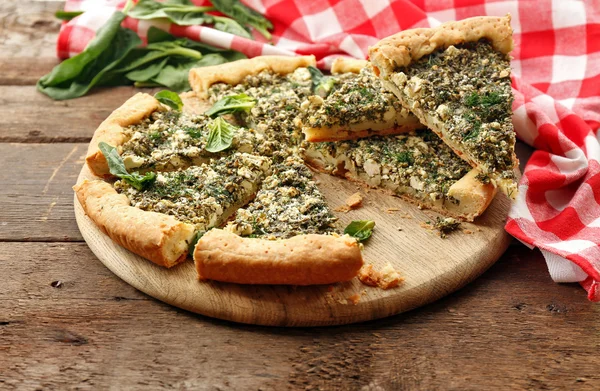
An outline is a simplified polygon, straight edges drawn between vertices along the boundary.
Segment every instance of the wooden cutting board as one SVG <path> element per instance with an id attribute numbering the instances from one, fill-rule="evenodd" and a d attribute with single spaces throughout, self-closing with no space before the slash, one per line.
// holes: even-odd
<path id="1" fill-rule="evenodd" d="M 119 246 L 97 228 L 85 214 L 75 197 L 75 215 L 82 234 L 91 249 L 104 265 L 129 284 L 155 298 L 175 306 L 204 315 L 244 323 L 279 326 L 315 326 L 344 324 L 381 318 L 407 311 L 438 299 L 458 289 L 477 277 L 493 264 L 507 248 L 510 240 L 503 228 L 510 204 L 504 195 L 498 194 L 486 212 L 473 224 L 467 223 L 444 239 L 422 227 L 421 223 L 435 219 L 436 213 L 420 209 L 397 198 L 372 190 L 368 190 L 348 181 L 322 174 L 315 174 L 320 188 L 332 208 L 343 205 L 347 197 L 359 190 L 364 197 L 364 207 L 347 213 L 337 213 L 342 227 L 354 220 L 375 220 L 376 226 L 373 235 L 365 245 L 363 256 L 366 262 L 380 270 L 388 261 L 401 273 L 405 280 L 401 286 L 388 290 L 365 286 L 356 279 L 349 282 L 323 286 L 300 287 L 284 286 L 248 286 L 225 283 L 198 281 L 192 259 L 171 269 L 159 267 Z M 92 177 L 85 165 L 77 181 Z M 354 304 L 347 298 L 360 296 L 358 303 Z"/>

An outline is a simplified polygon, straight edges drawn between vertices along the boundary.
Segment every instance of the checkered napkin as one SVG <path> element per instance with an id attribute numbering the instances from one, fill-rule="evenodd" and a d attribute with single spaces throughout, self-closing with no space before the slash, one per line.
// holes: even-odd
<path id="1" fill-rule="evenodd" d="M 339 54 L 365 59 L 369 47 L 382 38 L 407 28 L 435 26 L 443 22 L 481 15 L 512 15 L 515 45 L 513 53 L 514 125 L 519 138 L 536 149 L 528 162 L 519 186 L 519 195 L 510 212 L 506 226 L 508 232 L 530 247 L 538 247 L 544 255 L 552 278 L 558 282 L 580 282 L 587 291 L 591 300 L 600 302 L 600 144 L 597 132 L 600 125 L 600 10 L 593 1 L 545 0 L 539 1 L 428 0 L 244 0 L 246 4 L 263 13 L 274 24 L 273 45 L 256 33 L 254 41 L 202 26 L 182 27 L 165 22 L 139 21 L 127 17 L 123 25 L 135 31 L 144 39 L 148 28 L 153 25 L 172 33 L 220 47 L 238 50 L 249 56 L 277 54 L 285 55 L 316 54 L 320 67 L 327 68 Z M 98 29 L 115 10 L 124 7 L 124 0 L 66 0 L 65 11 L 87 11 L 62 26 L 57 45 L 58 57 L 67 58 L 82 51 Z M 193 0 L 198 5 L 206 5 L 209 1 Z"/>

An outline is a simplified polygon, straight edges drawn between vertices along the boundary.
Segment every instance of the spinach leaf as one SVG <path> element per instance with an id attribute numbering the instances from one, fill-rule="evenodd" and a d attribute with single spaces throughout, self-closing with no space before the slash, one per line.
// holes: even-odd
<path id="1" fill-rule="evenodd" d="M 164 104 L 177 111 L 181 111 L 182 107 L 183 107 L 183 103 L 181 99 L 177 93 L 170 91 L 166 90 L 162 90 L 154 95 L 154 96 L 160 103 Z"/>
<path id="2" fill-rule="evenodd" d="M 355 238 L 359 241 L 364 241 L 368 239 L 372 234 L 373 229 L 375 226 L 375 222 L 367 220 L 355 220 L 350 223 L 344 230 L 344 234 L 347 234 Z"/>
<path id="3" fill-rule="evenodd" d="M 209 133 L 205 150 L 213 153 L 220 152 L 230 147 L 232 143 L 234 133 L 237 128 L 226 121 L 223 118 L 219 117 L 214 119 L 207 125 Z"/>
<path id="4" fill-rule="evenodd" d="M 128 15 L 134 18 L 144 20 L 162 18 L 168 18 L 174 23 L 179 24 L 178 21 L 186 22 L 189 24 L 180 24 L 182 25 L 201 24 L 205 22 L 191 23 L 194 19 L 201 21 L 205 12 L 214 10 L 214 7 L 199 7 L 188 1 L 168 1 L 160 2 L 153 0 L 140 0 L 133 8 Z"/>
<path id="5" fill-rule="evenodd" d="M 307 68 L 311 76 L 312 85 L 311 90 L 315 95 L 318 95 L 324 98 L 330 93 L 335 83 L 335 79 L 329 76 L 325 76 L 320 70 L 312 66 L 308 66 Z"/>
<path id="6" fill-rule="evenodd" d="M 200 60 L 182 59 L 171 59 L 168 64 L 156 75 L 152 79 L 152 81 L 163 86 L 168 88 L 173 91 L 181 92 L 190 90 L 189 79 L 189 73 L 190 69 L 195 68 L 212 65 L 216 65 L 228 62 L 228 59 L 219 54 L 213 54 L 204 55 Z"/>
<path id="7" fill-rule="evenodd" d="M 136 172 L 129 174 L 120 155 L 118 153 L 116 148 L 104 142 L 100 142 L 98 146 L 100 150 L 106 158 L 110 173 L 124 180 L 140 192 L 152 184 L 156 178 L 156 174 L 153 172 L 148 172 L 143 176 Z"/>
<path id="8" fill-rule="evenodd" d="M 161 72 L 161 71 L 165 66 L 169 58 L 165 58 L 160 61 L 150 64 L 145 67 L 138 67 L 138 68 L 128 72 L 125 76 L 130 80 L 136 82 L 142 82 L 150 80 Z"/>
<path id="9" fill-rule="evenodd" d="M 271 35 L 268 30 L 273 28 L 271 22 L 258 12 L 244 5 L 238 0 L 211 0 L 212 5 L 220 12 L 234 19 L 241 24 L 253 27 L 263 35 L 266 39 L 271 39 Z"/>
<path id="10" fill-rule="evenodd" d="M 190 11 L 178 9 L 168 9 L 163 11 L 168 19 L 169 19 L 174 23 L 181 26 L 201 25 L 207 23 L 209 18 L 210 20 L 210 15 L 205 14 L 205 11 L 202 10 Z"/>
<path id="11" fill-rule="evenodd" d="M 212 16 L 212 20 L 211 20 L 206 23 L 214 24 L 214 28 L 218 30 L 236 35 L 250 39 L 252 38 L 251 34 L 241 25 L 233 19 L 225 17 L 216 16 Z"/>
<path id="12" fill-rule="evenodd" d="M 227 96 L 221 99 L 214 104 L 210 109 L 205 112 L 205 114 L 213 118 L 221 115 L 239 112 L 244 112 L 248 113 L 254 106 L 256 102 L 253 98 L 244 93 L 239 93 L 241 94 Z"/>
<path id="13" fill-rule="evenodd" d="M 55 17 L 64 21 L 69 21 L 83 13 L 83 11 L 67 11 L 59 10 L 55 12 Z"/>
<path id="14" fill-rule="evenodd" d="M 142 43 L 136 33 L 120 26 L 125 17 L 125 13 L 117 11 L 111 17 L 98 31 L 96 37 L 92 39 L 84 51 L 77 55 L 64 61 L 58 65 L 48 74 L 39 79 L 37 83 L 38 90 L 54 99 L 58 100 L 75 98 L 83 95 L 96 85 L 102 85 L 103 77 L 121 61 L 129 52 Z"/>

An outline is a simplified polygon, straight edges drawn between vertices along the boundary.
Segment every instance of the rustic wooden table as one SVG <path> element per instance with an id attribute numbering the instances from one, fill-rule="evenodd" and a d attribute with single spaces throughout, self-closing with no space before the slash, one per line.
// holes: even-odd
<path id="1" fill-rule="evenodd" d="M 36 92 L 35 81 L 56 64 L 54 49 L 59 24 L 52 16 L 61 2 L 25 0 L 5 0 L 0 3 L 0 257 L 0 389 L 204 389 L 208 390 L 285 389 L 380 390 L 397 389 L 545 389 L 596 390 L 600 388 L 598 347 L 600 342 L 600 307 L 587 301 L 584 291 L 577 284 L 553 284 L 540 253 L 515 243 L 487 273 L 461 290 L 426 307 L 386 319 L 342 327 L 290 329 L 240 325 L 199 316 L 169 306 L 143 294 L 121 281 L 100 263 L 84 243 L 74 220 L 72 188 L 82 164 L 84 152 L 96 125 L 135 91 L 131 88 L 102 89 L 84 98 L 58 103 Z"/>

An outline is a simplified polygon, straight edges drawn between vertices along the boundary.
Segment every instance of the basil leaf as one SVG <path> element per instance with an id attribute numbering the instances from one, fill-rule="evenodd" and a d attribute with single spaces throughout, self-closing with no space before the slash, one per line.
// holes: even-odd
<path id="1" fill-rule="evenodd" d="M 211 0 L 211 4 L 220 12 L 234 19 L 240 24 L 253 27 L 263 35 L 266 39 L 271 39 L 271 35 L 268 30 L 273 28 L 271 22 L 258 12 L 244 5 L 238 0 Z"/>
<path id="2" fill-rule="evenodd" d="M 90 42 L 84 51 L 79 54 L 64 61 L 58 65 L 48 74 L 39 79 L 37 83 L 37 89 L 52 98 L 58 100 L 75 98 L 86 94 L 94 85 L 105 85 L 107 73 L 117 66 L 122 59 L 126 57 L 129 52 L 142 43 L 141 39 L 131 30 L 120 27 L 125 17 L 124 13 L 117 11 L 111 17 L 98 31 L 96 36 Z"/>
<path id="3" fill-rule="evenodd" d="M 253 98 L 244 93 L 239 93 L 241 94 L 227 96 L 221 99 L 214 104 L 210 109 L 205 112 L 205 114 L 213 118 L 221 115 L 239 112 L 244 112 L 248 113 L 254 106 L 256 102 Z"/>
<path id="4" fill-rule="evenodd" d="M 324 99 L 331 91 L 335 83 L 335 79 L 331 77 L 325 75 L 318 69 L 312 66 L 308 66 L 307 68 L 311 76 L 311 91 L 315 94 L 320 96 Z"/>
<path id="5" fill-rule="evenodd" d="M 166 90 L 162 90 L 154 95 L 154 96 L 159 102 L 168 106 L 172 109 L 180 112 L 183 106 L 183 102 L 177 93 L 170 91 Z"/>
<path id="6" fill-rule="evenodd" d="M 375 222 L 367 220 L 357 220 L 351 222 L 344 230 L 344 234 L 347 234 L 355 238 L 359 241 L 364 241 L 368 239 L 372 234 L 373 229 L 375 226 Z"/>
<path id="7" fill-rule="evenodd" d="M 83 11 L 67 11 L 59 10 L 55 12 L 55 17 L 61 20 L 65 21 L 69 21 L 83 13 Z"/>
<path id="8" fill-rule="evenodd" d="M 234 133 L 237 128 L 226 121 L 223 118 L 219 117 L 210 122 L 207 126 L 209 131 L 207 142 L 205 148 L 205 150 L 212 153 L 216 153 L 225 150 L 231 146 L 233 139 Z"/>
<path id="9" fill-rule="evenodd" d="M 198 242 L 206 232 L 207 231 L 196 231 L 196 232 L 189 246 L 189 248 L 188 253 L 190 257 L 193 257 L 194 251 L 196 246 Z"/>
<path id="10" fill-rule="evenodd" d="M 100 142 L 98 146 L 105 157 L 111 174 L 124 180 L 139 191 L 141 191 L 146 188 L 154 182 L 156 178 L 156 174 L 153 172 L 148 172 L 143 176 L 136 172 L 129 174 L 120 155 L 118 153 L 116 148 L 104 142 Z"/>

